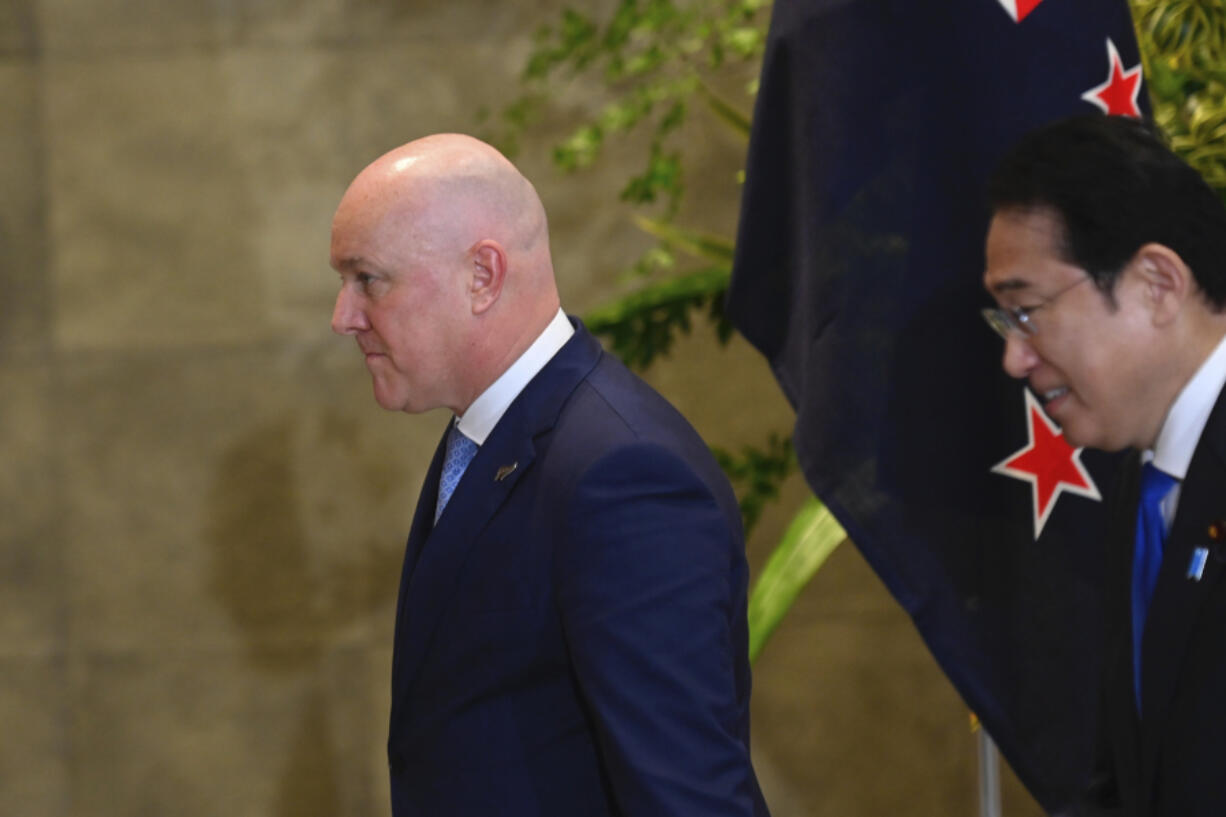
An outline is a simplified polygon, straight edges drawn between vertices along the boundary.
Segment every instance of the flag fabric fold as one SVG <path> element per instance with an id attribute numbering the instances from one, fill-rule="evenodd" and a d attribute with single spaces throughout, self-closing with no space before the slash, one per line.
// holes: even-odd
<path id="1" fill-rule="evenodd" d="M 977 313 L 990 302 L 980 284 L 986 228 L 985 181 L 996 161 L 1025 131 L 1062 116 L 1143 104 L 1135 33 L 1125 0 L 778 0 L 774 9 L 753 123 L 728 311 L 735 326 L 766 356 L 797 415 L 794 442 L 807 479 L 914 622 L 939 664 L 991 734 L 1023 783 L 1050 812 L 1068 803 L 1089 774 L 1104 622 L 1101 615 L 1104 511 L 1098 497 L 1109 491 L 1115 458 L 1073 449 L 1037 421 L 1022 386 L 1000 372 L 1001 343 Z"/>

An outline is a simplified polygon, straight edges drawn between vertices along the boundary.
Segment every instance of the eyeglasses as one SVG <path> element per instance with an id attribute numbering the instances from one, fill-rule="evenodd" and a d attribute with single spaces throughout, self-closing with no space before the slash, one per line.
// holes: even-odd
<path id="1" fill-rule="evenodd" d="M 1006 308 L 983 308 L 981 313 L 987 323 L 998 335 L 1007 340 L 1011 332 L 1016 332 L 1028 337 L 1037 336 L 1037 329 L 1032 320 L 1032 315 L 1039 310 L 1052 304 L 1061 296 L 1080 284 L 1092 279 L 1087 276 L 1080 279 L 1058 291 L 1038 305 L 1028 307 Z"/>

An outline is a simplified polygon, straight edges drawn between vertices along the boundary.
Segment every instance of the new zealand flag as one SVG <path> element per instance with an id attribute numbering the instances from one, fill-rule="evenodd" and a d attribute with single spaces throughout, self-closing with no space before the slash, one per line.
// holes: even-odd
<path id="1" fill-rule="evenodd" d="M 766 355 L 797 414 L 795 442 L 805 476 L 912 619 L 943 670 L 982 721 L 1024 784 L 1049 811 L 1058 811 L 1080 789 L 1091 764 L 1102 633 L 1104 495 L 1110 490 L 1114 458 L 1071 448 L 1023 387 L 1000 371 L 1002 344 L 977 314 L 990 301 L 981 284 L 986 226 L 985 179 L 1001 155 L 1025 132 L 1052 119 L 1095 110 L 1139 115 L 1142 95 L 1138 52 L 1126 0 L 777 0 L 755 114 L 728 311 L 738 329 Z"/>

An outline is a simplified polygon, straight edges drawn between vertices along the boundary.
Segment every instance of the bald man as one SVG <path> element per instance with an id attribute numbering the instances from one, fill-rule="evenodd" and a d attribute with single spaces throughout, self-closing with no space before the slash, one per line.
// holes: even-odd
<path id="1" fill-rule="evenodd" d="M 333 222 L 331 261 L 342 279 L 331 326 L 359 343 L 380 407 L 414 413 L 444 407 L 452 414 L 427 474 L 409 535 L 397 611 L 388 750 L 394 815 L 430 815 L 593 817 L 600 815 L 766 815 L 749 756 L 746 567 L 737 501 L 701 439 L 668 403 L 608 354 L 586 330 L 560 308 L 549 249 L 545 211 L 532 185 L 498 151 L 470 137 L 445 133 L 416 140 L 379 158 L 359 174 L 342 198 Z"/>

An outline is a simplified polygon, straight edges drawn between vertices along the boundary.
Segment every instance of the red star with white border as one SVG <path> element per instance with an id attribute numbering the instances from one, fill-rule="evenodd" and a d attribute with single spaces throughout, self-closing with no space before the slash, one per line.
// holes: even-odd
<path id="1" fill-rule="evenodd" d="M 1037 7 L 1043 0 L 998 0 L 1013 19 L 1015 23 L 1019 23 Z"/>
<path id="2" fill-rule="evenodd" d="M 991 468 L 992 472 L 1029 482 L 1032 488 L 1035 539 L 1038 539 L 1060 495 L 1065 491 L 1101 502 L 1101 496 L 1089 473 L 1080 460 L 1081 448 L 1074 449 L 1064 438 L 1061 431 L 1047 416 L 1029 390 L 1024 390 L 1029 444 Z"/>
<path id="3" fill-rule="evenodd" d="M 1112 40 L 1108 37 L 1107 44 L 1109 63 L 1108 77 L 1103 83 L 1083 93 L 1082 99 L 1095 105 L 1106 114 L 1126 115 L 1139 118 L 1141 114 L 1138 104 L 1138 99 L 1142 77 L 1142 67 L 1140 63 L 1125 71 L 1118 51 Z"/>

